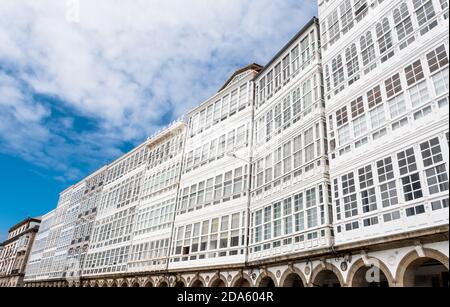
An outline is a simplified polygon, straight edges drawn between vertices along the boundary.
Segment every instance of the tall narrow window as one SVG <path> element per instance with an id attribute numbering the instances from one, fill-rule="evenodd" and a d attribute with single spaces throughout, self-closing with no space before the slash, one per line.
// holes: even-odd
<path id="1" fill-rule="evenodd" d="M 362 61 L 363 59 L 364 73 L 366 74 L 373 70 L 378 65 L 375 61 L 376 57 L 375 52 L 375 48 L 371 32 L 367 32 L 365 35 L 361 36 L 360 41 L 361 51 Z"/>
<path id="2" fill-rule="evenodd" d="M 238 90 L 236 90 L 231 93 L 230 110 L 230 114 L 235 112 L 237 110 L 238 106 Z"/>
<path id="3" fill-rule="evenodd" d="M 367 132 L 367 124 L 366 117 L 364 116 L 362 116 L 357 119 L 353 121 L 353 125 L 355 138 L 357 138 L 363 135 Z"/>
<path id="4" fill-rule="evenodd" d="M 217 101 L 214 105 L 214 121 L 216 122 L 220 120 L 221 112 L 221 101 Z"/>
<path id="5" fill-rule="evenodd" d="M 432 0 L 413 0 L 414 7 L 416 16 L 418 23 L 421 28 L 420 32 L 422 36 L 425 34 L 436 26 L 438 25 L 437 20 L 433 20 L 436 15 L 433 5 Z"/>
<path id="6" fill-rule="evenodd" d="M 292 116 L 291 100 L 291 96 L 289 95 L 283 99 L 283 118 L 284 128 L 286 128 L 290 123 Z"/>
<path id="7" fill-rule="evenodd" d="M 429 97 L 428 89 L 426 81 L 422 81 L 422 82 L 414 86 L 408 90 L 409 93 L 412 106 L 415 107 L 422 105 L 429 101 L 430 95 Z"/>
<path id="8" fill-rule="evenodd" d="M 350 85 L 352 84 L 360 78 L 359 75 L 359 64 L 358 53 L 356 48 L 356 44 L 353 43 L 350 47 L 347 48 L 345 54 L 346 54 L 347 68 L 347 76 L 349 80 L 348 83 Z"/>
<path id="9" fill-rule="evenodd" d="M 309 35 L 307 35 L 300 43 L 301 49 L 302 67 L 303 69 L 308 63 L 309 65 L 310 55 L 310 50 Z"/>
<path id="10" fill-rule="evenodd" d="M 265 102 L 266 84 L 266 78 L 265 76 L 260 80 L 259 89 L 259 99 L 260 105 L 263 105 Z"/>
<path id="11" fill-rule="evenodd" d="M 441 148 L 439 142 L 439 138 L 435 138 L 420 145 L 424 166 L 427 168 L 425 172 L 427 177 L 427 182 L 430 194 L 432 195 L 444 192 L 449 190 L 449 183 L 447 169 L 445 163 L 441 164 L 443 161 L 443 157 Z"/>
<path id="12" fill-rule="evenodd" d="M 312 93 L 311 79 L 307 79 L 302 85 L 304 110 L 307 111 L 312 105 L 313 104 Z"/>
<path id="13" fill-rule="evenodd" d="M 370 112 L 371 123 L 372 129 L 375 129 L 381 127 L 386 121 L 384 105 L 380 105 L 380 106 L 376 108 Z"/>
<path id="14" fill-rule="evenodd" d="M 298 116 L 300 114 L 301 110 L 301 100 L 300 87 L 298 87 L 292 92 L 293 106 L 293 116 L 294 118 Z"/>
<path id="15" fill-rule="evenodd" d="M 381 22 L 376 25 L 376 30 L 379 48 L 380 54 L 382 57 L 381 61 L 384 62 L 386 61 L 394 55 L 394 50 L 391 50 L 393 46 L 392 36 L 391 33 L 391 29 L 388 18 L 384 18 Z"/>
<path id="16" fill-rule="evenodd" d="M 290 68 L 290 55 L 288 54 L 283 60 L 283 79 L 285 83 L 289 78 L 291 73 Z"/>
<path id="17" fill-rule="evenodd" d="M 332 71 L 333 75 L 334 87 L 338 87 L 344 80 L 344 70 L 343 66 L 342 57 L 343 56 L 339 55 L 332 61 Z M 337 90 L 338 93 L 341 90 Z"/>
<path id="18" fill-rule="evenodd" d="M 394 17 L 395 27 L 397 33 L 398 41 L 401 42 L 400 49 L 403 49 L 416 40 L 413 34 L 408 38 L 409 35 L 413 33 L 414 30 L 409 12 L 408 7 L 406 3 L 402 3 L 398 8 L 394 9 L 394 14 L 393 12 Z"/>
<path id="19" fill-rule="evenodd" d="M 328 24 L 329 42 L 330 46 L 334 44 L 340 37 L 340 29 L 339 22 L 338 11 L 336 8 L 330 15 L 328 18 Z"/>
<path id="20" fill-rule="evenodd" d="M 448 0 L 440 0 L 440 3 L 442 11 L 446 11 L 447 9 L 447 12 L 443 14 L 444 18 L 444 19 L 448 19 L 449 15 L 449 14 L 448 10 L 449 6 Z"/>
<path id="21" fill-rule="evenodd" d="M 280 86 L 281 88 L 282 82 L 282 77 L 281 73 L 282 67 L 282 63 L 278 63 L 275 67 L 274 71 L 275 77 L 275 90 L 278 90 Z"/>
<path id="22" fill-rule="evenodd" d="M 221 114 L 222 118 L 224 118 L 228 116 L 230 109 L 229 111 L 230 101 L 230 97 L 231 96 L 227 95 L 222 99 L 222 110 Z"/>
<path id="23" fill-rule="evenodd" d="M 354 25 L 352 8 L 350 0 L 345 0 L 340 4 L 339 8 L 341 17 L 342 29 L 342 33 L 344 34 L 348 32 L 353 26 Z"/>
<path id="24" fill-rule="evenodd" d="M 247 104 L 248 100 L 248 84 L 245 84 L 240 87 L 239 98 L 239 109 L 240 109 L 244 108 Z"/>
<path id="25" fill-rule="evenodd" d="M 354 4 L 355 18 L 359 21 L 360 21 L 367 15 L 368 9 L 367 0 L 355 0 Z"/>
<path id="26" fill-rule="evenodd" d="M 337 126 L 338 128 L 342 126 L 348 122 L 348 115 L 347 106 L 344 106 L 344 107 L 336 112 L 336 116 Z"/>
<path id="27" fill-rule="evenodd" d="M 398 96 L 397 96 L 390 100 L 389 103 L 390 112 L 391 118 L 392 119 L 396 118 L 405 114 L 407 110 L 406 107 L 404 96 L 403 94 Z"/>
<path id="28" fill-rule="evenodd" d="M 299 70 L 300 66 L 300 56 L 299 47 L 297 44 L 297 46 L 293 48 L 291 52 L 292 68 L 292 72 L 295 73 Z"/>
<path id="29" fill-rule="evenodd" d="M 272 94 L 274 90 L 274 81 L 273 70 L 272 70 L 268 72 L 267 77 L 267 92 L 268 96 L 272 95 Z"/>
<path id="30" fill-rule="evenodd" d="M 355 118 L 364 113 L 365 108 L 364 107 L 363 96 L 359 97 L 355 100 L 351 102 L 352 119 L 353 118 Z"/>

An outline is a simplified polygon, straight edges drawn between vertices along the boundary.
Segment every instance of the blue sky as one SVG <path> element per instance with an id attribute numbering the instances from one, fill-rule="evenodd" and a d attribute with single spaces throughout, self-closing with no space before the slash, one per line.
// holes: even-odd
<path id="1" fill-rule="evenodd" d="M 298 30 L 316 14 L 316 0 L 165 0 L 137 0 L 131 1 L 109 0 L 69 0 L 65 1 L 43 0 L 22 0 L 18 1 L 0 1 L 0 122 L 0 240 L 4 239 L 8 228 L 25 217 L 44 214 L 56 206 L 58 193 L 141 142 L 155 131 L 178 117 L 213 94 L 236 69 L 254 62 L 264 65 Z"/>

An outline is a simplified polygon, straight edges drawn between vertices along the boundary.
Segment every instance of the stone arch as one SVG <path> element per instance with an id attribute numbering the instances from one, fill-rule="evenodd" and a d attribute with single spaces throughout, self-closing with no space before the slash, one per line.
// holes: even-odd
<path id="1" fill-rule="evenodd" d="M 291 268 L 293 269 L 289 268 L 285 271 L 280 280 L 280 287 L 301 287 L 306 287 L 307 283 L 307 281 L 304 275 L 300 270 L 295 267 Z M 301 282 L 301 286 L 300 286 L 300 282 Z"/>
<path id="2" fill-rule="evenodd" d="M 169 287 L 169 281 L 164 278 L 160 278 L 162 279 L 158 282 L 156 287 L 159 288 L 165 288 Z"/>
<path id="3" fill-rule="evenodd" d="M 219 287 L 220 288 L 227 287 L 228 282 L 227 281 L 225 277 L 221 274 L 216 275 L 212 278 L 211 279 L 209 283 L 209 287 L 211 288 L 215 288 Z"/>
<path id="4" fill-rule="evenodd" d="M 357 274 L 360 270 L 364 268 L 368 268 L 365 263 L 363 259 L 360 259 L 354 263 L 351 267 L 348 273 L 347 281 L 346 285 L 349 287 L 357 287 L 356 283 L 358 278 Z M 370 258 L 373 259 L 377 261 L 379 265 L 378 267 L 380 270 L 384 275 L 390 288 L 395 286 L 395 281 L 388 267 L 380 260 L 376 258 L 372 257 Z"/>
<path id="5" fill-rule="evenodd" d="M 270 287 L 272 282 L 274 287 L 277 287 L 277 280 L 273 273 L 272 273 L 269 271 L 268 271 L 260 274 L 260 275 L 256 281 L 255 284 L 256 287 Z"/>
<path id="6" fill-rule="evenodd" d="M 147 280 L 144 284 L 144 288 L 153 288 L 154 286 L 154 285 L 151 279 Z"/>
<path id="7" fill-rule="evenodd" d="M 118 286 L 117 281 L 113 281 L 113 283 L 112 281 L 109 287 L 112 288 L 117 288 Z"/>
<path id="8" fill-rule="evenodd" d="M 323 264 L 321 263 L 313 270 L 310 281 L 309 286 L 312 287 L 320 287 L 324 286 L 318 283 L 318 278 L 322 277 L 323 275 L 329 273 L 329 274 L 333 273 L 340 285 L 340 287 L 345 287 L 346 285 L 343 277 L 338 268 L 332 264 L 328 263 Z"/>
<path id="9" fill-rule="evenodd" d="M 184 279 L 183 277 L 177 277 L 175 281 L 174 282 L 173 288 L 174 287 L 183 288 L 187 287 L 187 283 Z"/>
<path id="10" fill-rule="evenodd" d="M 244 273 L 241 274 L 238 274 L 238 275 L 234 277 L 230 284 L 230 286 L 235 288 L 244 287 L 252 287 L 252 282 L 251 277 Z"/>
<path id="11" fill-rule="evenodd" d="M 445 254 L 433 249 L 423 248 L 424 257 L 422 257 L 418 254 L 416 250 L 411 251 L 411 252 L 404 256 L 398 266 L 396 274 L 396 280 L 397 286 L 402 287 L 411 287 L 414 283 L 414 275 L 411 276 L 411 270 L 423 264 L 429 260 L 434 260 L 440 263 L 449 271 L 449 258 Z"/>
<path id="12" fill-rule="evenodd" d="M 135 281 L 131 283 L 131 287 L 134 288 L 140 288 L 140 285 L 138 281 Z"/>
<path id="13" fill-rule="evenodd" d="M 198 288 L 207 286 L 206 285 L 206 283 L 204 279 L 200 276 L 194 278 L 191 282 L 189 286 L 189 287 L 194 288 Z"/>

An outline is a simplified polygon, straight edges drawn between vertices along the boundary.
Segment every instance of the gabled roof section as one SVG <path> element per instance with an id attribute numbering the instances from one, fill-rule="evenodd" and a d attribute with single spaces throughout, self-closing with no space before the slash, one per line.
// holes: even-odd
<path id="1" fill-rule="evenodd" d="M 219 90 L 218 92 L 220 92 L 226 88 L 233 82 L 236 77 L 244 73 L 249 70 L 253 70 L 257 72 L 261 71 L 263 68 L 262 66 L 255 63 L 253 63 L 236 71 L 227 81 Z"/>

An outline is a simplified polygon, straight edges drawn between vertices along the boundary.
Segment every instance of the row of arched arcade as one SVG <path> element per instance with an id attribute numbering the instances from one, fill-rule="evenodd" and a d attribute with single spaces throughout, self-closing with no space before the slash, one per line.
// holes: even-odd
<path id="1" fill-rule="evenodd" d="M 448 256 L 438 250 L 427 248 L 413 249 L 406 253 L 397 261 L 391 256 L 377 258 L 373 255 L 362 254 L 351 258 L 318 260 L 298 263 L 287 263 L 272 267 L 256 268 L 249 268 L 232 271 L 219 271 L 183 274 L 182 273 L 142 277 L 107 279 L 96 279 L 65 283 L 58 285 L 34 283 L 26 285 L 31 287 L 52 286 L 89 287 L 132 287 L 136 288 L 149 287 L 192 287 L 196 288 L 205 287 L 338 287 L 449 287 L 449 263 Z"/>

